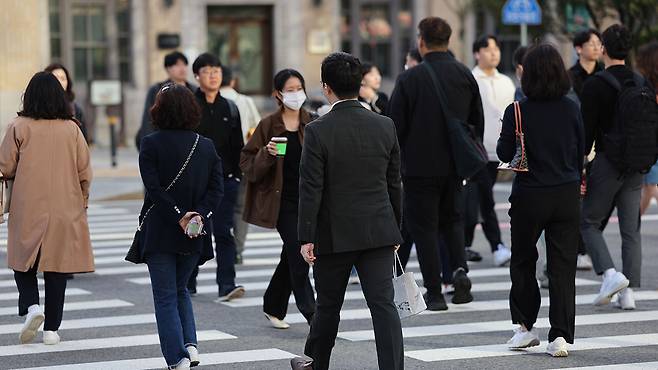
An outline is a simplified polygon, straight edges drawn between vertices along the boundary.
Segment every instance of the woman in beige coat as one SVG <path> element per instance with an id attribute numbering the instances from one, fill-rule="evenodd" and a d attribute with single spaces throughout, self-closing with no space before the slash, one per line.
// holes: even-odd
<path id="1" fill-rule="evenodd" d="M 5 179 L 14 179 L 9 219 L 7 252 L 9 268 L 13 269 L 19 294 L 19 316 L 28 315 L 19 337 L 20 343 L 27 343 L 33 340 L 44 320 L 44 344 L 56 344 L 60 341 L 57 332 L 62 319 L 67 273 L 92 272 L 94 268 L 86 211 L 91 177 L 90 158 L 87 145 L 77 125 L 72 119 L 71 107 L 59 82 L 50 72 L 38 72 L 29 82 L 23 100 L 23 109 L 9 125 L 5 136 L 0 146 L 0 171 Z M 38 271 L 44 273 L 46 295 L 45 300 L 45 314 L 39 305 L 39 295 L 36 275 Z"/>

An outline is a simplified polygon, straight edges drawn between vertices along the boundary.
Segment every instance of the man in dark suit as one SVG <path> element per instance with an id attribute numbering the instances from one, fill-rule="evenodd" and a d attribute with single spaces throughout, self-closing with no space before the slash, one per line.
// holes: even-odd
<path id="1" fill-rule="evenodd" d="M 392 280 L 395 248 L 400 244 L 401 195 L 399 147 L 393 122 L 388 118 L 369 111 L 357 101 L 361 80 L 359 59 L 345 53 L 333 53 L 323 61 L 321 74 L 324 93 L 332 105 L 331 111 L 306 127 L 300 170 L 299 238 L 302 243 L 301 253 L 306 261 L 314 266 L 315 287 L 317 292 L 317 306 L 305 347 L 305 354 L 313 359 L 311 364 L 299 358 L 291 360 L 294 369 L 328 369 L 340 319 L 340 311 L 352 266 L 356 267 L 373 320 L 379 368 L 385 370 L 403 369 L 403 347 L 400 319 L 393 301 L 394 295 Z"/>
<path id="2" fill-rule="evenodd" d="M 450 146 L 448 131 L 435 86 L 428 71 L 424 68 L 411 68 L 399 76 L 389 104 L 389 115 L 395 123 L 401 148 L 404 201 L 404 224 L 415 242 L 424 283 L 427 289 L 426 302 L 429 310 L 448 310 L 441 289 L 441 266 L 438 248 L 438 233 L 442 233 L 449 251 L 452 270 L 445 273 L 454 273 L 453 281 L 455 293 L 451 302 L 458 304 L 472 302 L 471 283 L 466 274 L 468 270 L 464 254 L 464 229 L 462 217 L 462 180 L 457 176 Z M 473 126 L 475 133 L 481 141 L 484 130 L 483 110 L 478 85 L 469 69 L 457 61 L 447 50 L 452 29 L 444 19 L 430 16 L 419 23 L 419 50 L 424 60 L 434 71 L 447 97 L 447 102 L 454 117 Z"/>

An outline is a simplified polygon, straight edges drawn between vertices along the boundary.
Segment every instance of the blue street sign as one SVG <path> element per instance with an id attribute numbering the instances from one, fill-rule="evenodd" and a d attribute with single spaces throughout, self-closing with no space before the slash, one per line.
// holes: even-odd
<path id="1" fill-rule="evenodd" d="M 541 24 L 541 8 L 536 0 L 507 0 L 507 1 L 502 10 L 502 20 L 504 25 L 518 25 L 520 24 L 537 25 Z"/>

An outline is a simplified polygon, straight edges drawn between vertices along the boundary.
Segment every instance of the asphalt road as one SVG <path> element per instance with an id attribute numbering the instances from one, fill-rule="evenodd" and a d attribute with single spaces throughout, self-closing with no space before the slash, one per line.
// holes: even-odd
<path id="1" fill-rule="evenodd" d="M 543 353 L 546 345 L 548 307 L 542 307 L 538 326 L 542 345 L 529 352 L 510 352 L 503 347 L 513 330 L 507 305 L 509 289 L 508 268 L 493 268 L 492 257 L 481 231 L 476 231 L 475 249 L 485 257 L 483 262 L 471 264 L 475 302 L 440 313 L 424 314 L 404 320 L 405 336 L 405 369 L 545 369 L 622 364 L 620 369 L 633 368 L 628 364 L 641 363 L 637 368 L 658 370 L 658 207 L 654 206 L 643 222 L 643 277 L 635 311 L 623 311 L 614 307 L 593 307 L 590 303 L 600 286 L 600 279 L 591 271 L 578 272 L 576 343 L 568 358 L 552 358 Z M 69 296 L 61 330 L 62 344 L 47 347 L 40 343 L 41 335 L 33 345 L 17 345 L 22 319 L 16 315 L 16 291 L 11 270 L 0 270 L 0 369 L 21 368 L 86 369 L 144 369 L 165 367 L 157 340 L 157 330 L 154 322 L 152 297 L 145 268 L 122 261 L 136 223 L 137 202 L 98 202 L 89 210 L 97 272 L 78 276 L 69 283 Z M 262 295 L 280 254 L 280 239 L 270 231 L 254 229 L 250 234 L 243 265 L 238 268 L 238 283 L 247 286 L 246 297 L 227 304 L 214 303 L 217 293 L 214 281 L 214 265 L 202 268 L 199 283 L 200 294 L 193 298 L 203 369 L 289 369 L 288 358 L 302 354 L 308 328 L 292 303 L 287 319 L 292 325 L 287 331 L 270 328 L 262 313 Z M 332 369 L 378 369 L 370 319 L 358 285 L 350 285 L 343 309 L 343 319 L 332 357 Z M 509 229 L 506 211 L 506 185 L 501 185 L 496 193 L 503 237 L 509 243 Z M 605 232 L 615 260 L 621 267 L 619 230 L 614 220 Z M 6 265 L 6 227 L 0 229 L 0 265 Z M 421 279 L 416 265 L 409 268 Z"/>

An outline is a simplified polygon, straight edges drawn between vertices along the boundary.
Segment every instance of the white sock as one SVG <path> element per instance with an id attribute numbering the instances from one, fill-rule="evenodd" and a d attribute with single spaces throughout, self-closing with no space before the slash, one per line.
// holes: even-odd
<path id="1" fill-rule="evenodd" d="M 604 279 L 606 279 L 612 276 L 617 272 L 615 268 L 608 268 L 604 273 Z"/>
<path id="2" fill-rule="evenodd" d="M 40 306 L 38 304 L 34 304 L 28 307 L 28 313 L 31 313 L 36 311 L 40 311 Z"/>

